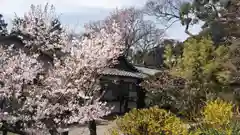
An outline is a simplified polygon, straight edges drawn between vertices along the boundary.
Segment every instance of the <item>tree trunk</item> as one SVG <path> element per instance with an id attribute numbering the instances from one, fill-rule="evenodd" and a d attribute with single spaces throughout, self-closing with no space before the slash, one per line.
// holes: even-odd
<path id="1" fill-rule="evenodd" d="M 88 126 L 90 133 L 90 135 L 97 135 L 96 126 L 96 121 L 94 120 L 90 121 L 89 120 Z"/>

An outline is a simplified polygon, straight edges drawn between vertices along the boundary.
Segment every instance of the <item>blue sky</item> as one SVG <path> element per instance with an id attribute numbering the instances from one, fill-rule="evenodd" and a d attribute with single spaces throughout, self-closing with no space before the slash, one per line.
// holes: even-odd
<path id="1" fill-rule="evenodd" d="M 76 31 L 80 30 L 83 25 L 89 21 L 100 20 L 107 16 L 110 12 L 116 8 L 128 7 L 133 6 L 140 8 L 142 7 L 147 0 L 0 0 L 0 13 L 2 13 L 7 21 L 7 22 L 11 22 L 12 17 L 13 18 L 15 12 L 18 16 L 19 16 L 23 15 L 29 8 L 31 4 L 44 4 L 49 3 L 54 5 L 57 13 L 61 14 L 61 16 L 60 17 L 63 23 Z M 176 39 L 181 41 L 187 38 L 187 36 L 184 32 L 184 27 L 180 26 L 182 25 L 178 23 L 176 23 L 168 30 L 166 34 L 170 38 Z M 190 28 L 190 31 L 194 33 L 198 33 L 200 30 L 200 26 L 195 26 Z"/>

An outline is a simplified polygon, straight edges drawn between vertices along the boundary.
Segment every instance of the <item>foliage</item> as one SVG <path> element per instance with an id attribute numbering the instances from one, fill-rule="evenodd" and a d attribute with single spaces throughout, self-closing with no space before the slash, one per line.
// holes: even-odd
<path id="1" fill-rule="evenodd" d="M 224 90 L 228 90 L 231 78 L 230 69 L 227 65 L 229 58 L 229 51 L 228 47 L 223 46 L 215 47 L 212 41 L 207 38 L 200 39 L 196 39 L 192 38 L 184 42 L 182 55 L 175 55 L 172 50 L 172 47 L 168 46 L 166 47 L 164 56 L 165 60 L 165 65 L 167 65 L 169 69 L 169 72 L 164 72 L 153 77 L 148 79 L 143 83 L 145 88 L 149 90 L 150 96 L 152 92 L 154 96 L 153 102 L 158 102 L 160 98 L 166 101 L 161 101 L 156 105 L 164 106 L 164 104 L 173 108 L 177 109 L 180 114 L 189 118 L 193 117 L 197 118 L 193 115 L 199 115 L 199 111 L 204 104 L 204 101 L 213 96 Z"/>
<path id="2" fill-rule="evenodd" d="M 207 129 L 197 130 L 190 133 L 190 135 L 234 135 L 236 134 L 232 134 L 230 130 L 228 131 L 225 130 L 225 131 L 215 129 L 211 128 L 209 129 L 208 127 Z"/>
<path id="3" fill-rule="evenodd" d="M 152 107 L 148 109 L 144 109 L 140 110 L 134 109 L 122 117 L 117 119 L 117 127 L 120 132 L 127 135 L 141 135 L 145 134 L 152 135 L 156 134 L 175 135 L 187 135 L 187 128 L 184 126 L 182 121 L 171 113 L 157 107 Z"/>
<path id="4" fill-rule="evenodd" d="M 146 99 L 146 102 L 148 106 L 157 105 L 161 108 L 163 108 L 172 112 L 176 113 L 181 109 L 182 105 L 181 106 L 182 99 L 180 98 L 183 94 L 181 90 L 184 87 L 185 83 L 184 79 L 178 77 L 172 76 L 168 71 L 164 71 L 160 73 L 159 73 L 154 76 L 148 78 L 143 82 L 141 83 L 141 87 L 142 86 L 148 91 Z"/>
<path id="5" fill-rule="evenodd" d="M 239 45 L 240 29 L 239 25 L 240 21 L 240 4 L 239 0 L 194 0 L 190 1 L 184 0 L 173 0 L 175 1 L 167 0 L 148 0 L 145 6 L 146 13 L 152 16 L 155 16 L 158 20 L 162 21 L 163 20 L 169 24 L 169 28 L 174 22 L 180 21 L 185 28 L 185 32 L 191 37 L 199 38 L 210 36 L 212 40 L 216 46 L 222 45 L 223 42 L 226 45 L 230 45 L 231 63 L 229 63 L 235 70 L 232 74 L 238 74 L 240 68 L 239 49 Z M 196 35 L 191 33 L 188 29 L 192 26 L 199 25 L 203 24 L 200 33 Z"/>
<path id="6" fill-rule="evenodd" d="M 240 14 L 240 2 L 237 0 L 205 0 L 199 1 L 200 0 L 195 0 L 191 2 L 186 3 L 192 6 L 191 7 L 190 9 L 186 9 L 190 12 L 183 14 L 184 17 L 188 17 L 190 21 L 190 25 L 191 24 L 195 25 L 194 20 L 203 21 L 204 25 L 202 26 L 203 30 L 200 34 L 200 36 L 205 36 L 210 35 L 212 40 L 214 41 L 215 45 L 219 45 L 221 43 L 225 43 L 230 45 L 231 57 L 232 66 L 236 69 L 237 72 L 239 72 L 239 48 L 240 28 L 239 24 L 240 22 L 240 18 L 239 20 Z M 186 4 L 182 4 L 183 8 Z"/>
<path id="7" fill-rule="evenodd" d="M 220 99 L 216 99 L 214 100 L 208 101 L 202 111 L 203 117 L 202 122 L 191 125 L 189 129 L 180 119 L 176 117 L 171 113 L 157 107 L 156 106 L 148 109 L 144 109 L 140 110 L 135 109 L 131 111 L 122 117 L 117 119 L 117 127 L 112 127 L 109 131 L 111 135 L 118 135 L 123 134 L 128 135 L 157 134 L 168 134 L 172 135 L 176 134 L 195 135 L 237 135 L 240 133 L 240 129 L 239 120 L 234 120 L 233 117 L 233 104 L 232 104 Z M 165 128 L 169 130 L 166 131 L 177 131 L 175 132 L 166 132 Z"/>
<path id="8" fill-rule="evenodd" d="M 215 47 L 213 46 L 213 42 L 208 38 L 204 38 L 200 40 L 194 39 L 189 39 L 189 40 L 185 42 L 182 56 L 176 58 L 176 63 L 172 69 L 172 73 L 178 76 L 180 76 L 187 80 L 192 81 L 191 83 L 195 83 L 195 80 L 200 85 L 204 84 L 208 87 L 215 84 L 229 84 L 230 72 L 228 68 L 225 64 L 229 59 L 229 52 L 227 47 L 223 46 Z"/>
<path id="9" fill-rule="evenodd" d="M 175 53 L 177 55 L 181 55 L 182 51 L 182 42 L 178 41 L 179 40 L 169 39 L 163 39 L 159 44 L 158 42 L 158 46 L 151 48 L 147 49 L 147 48 L 145 49 L 149 51 L 139 51 L 135 52 L 134 57 L 133 55 L 133 60 L 135 60 L 137 61 L 132 63 L 136 64 L 134 63 L 139 64 L 145 67 L 147 67 L 159 69 L 164 67 L 165 69 L 164 61 L 164 57 L 161 55 L 163 54 L 165 50 L 165 46 L 167 45 L 171 46 L 173 53 Z"/>
<path id="10" fill-rule="evenodd" d="M 191 131 L 190 131 L 189 135 L 239 135 L 240 133 L 240 127 L 239 120 L 234 120 L 232 121 L 223 127 L 219 128 L 209 127 L 202 125 L 199 126 L 195 129 Z"/>
<path id="11" fill-rule="evenodd" d="M 82 123 L 98 119 L 110 113 L 111 107 L 106 106 L 106 104 L 99 101 L 101 97 L 99 82 L 100 73 L 103 69 L 116 63 L 116 59 L 123 53 L 124 46 L 121 40 L 123 31 L 114 20 L 110 31 L 103 28 L 96 32 L 89 33 L 88 36 L 80 39 L 74 38 L 71 40 L 66 40 L 68 34 L 63 30 L 59 37 L 57 32 L 49 33 L 52 21 L 45 9 L 43 10 L 38 6 L 33 6 L 29 13 L 24 16 L 23 20 L 24 24 L 19 25 L 18 30 L 26 34 L 34 35 L 29 39 L 23 39 L 26 48 L 34 53 L 24 53 L 20 50 L 12 48 L 5 49 L 1 47 L 0 60 L 1 66 L 0 70 L 1 92 L 0 97 L 2 101 L 0 115 L 0 121 L 5 121 L 9 124 L 15 125 L 21 123 L 21 130 L 37 133 L 47 134 L 50 130 L 56 132 L 56 129 L 64 127 L 69 124 Z M 54 60 L 51 67 L 47 71 L 39 59 L 40 51 L 47 51 L 54 48 L 58 48 L 66 53 L 61 59 L 52 55 Z"/>
<path id="12" fill-rule="evenodd" d="M 189 134 L 196 135 L 204 134 L 209 135 L 235 135 L 239 134 L 240 128 L 239 121 L 233 119 L 233 104 L 217 98 L 218 99 L 213 100 L 209 100 L 206 104 L 202 111 L 203 119 L 203 123 L 197 126 L 196 125 L 196 129 L 190 132 L 192 133 Z"/>
<path id="13" fill-rule="evenodd" d="M 176 0 L 172 1 L 168 0 L 148 0 L 145 6 L 146 12 L 148 15 L 155 16 L 158 20 L 162 21 L 166 24 L 167 23 L 169 28 L 174 22 L 180 21 L 185 28 L 185 32 L 190 36 L 196 36 L 189 31 L 190 26 L 195 25 L 203 24 L 202 27 L 203 31 L 200 34 L 205 36 L 210 34 L 212 38 L 215 43 L 226 42 L 228 42 L 235 38 L 239 38 L 240 33 L 239 32 L 239 16 L 240 11 L 239 4 L 240 4 L 238 0 L 194 0 L 190 1 L 186 0 Z"/>
<path id="14" fill-rule="evenodd" d="M 190 102 L 190 106 L 193 108 L 201 108 L 202 102 L 206 100 L 208 95 L 214 95 L 223 90 L 228 89 L 228 85 L 230 81 L 231 76 L 229 67 L 226 66 L 229 60 L 229 53 L 228 48 L 223 46 L 215 47 L 213 46 L 213 42 L 207 38 L 208 39 L 204 38 L 200 40 L 194 39 L 190 39 L 184 43 L 184 47 L 182 56 L 176 58 L 173 64 L 174 66 L 170 69 L 172 74 L 185 79 L 186 80 L 186 84 L 185 88 L 188 98 Z M 198 111 L 196 110 L 195 115 Z"/>
<path id="15" fill-rule="evenodd" d="M 199 94 L 205 97 L 207 93 L 212 93 L 219 92 L 228 86 L 231 78 L 231 71 L 227 65 L 225 64 L 229 62 L 229 51 L 228 47 L 222 46 L 217 47 L 213 46 L 213 42 L 207 38 L 203 38 L 199 40 L 192 38 L 185 42 L 182 56 L 176 57 L 174 62 L 172 60 L 172 65 L 170 73 L 176 76 L 181 77 L 186 80 L 187 85 L 188 89 L 191 89 L 191 94 Z M 168 58 L 175 57 L 172 56 Z M 169 59 L 165 61 L 170 61 Z"/>
<path id="16" fill-rule="evenodd" d="M 7 26 L 7 24 L 3 18 L 3 16 L 4 15 L 0 14 L 0 34 L 1 36 L 5 36 L 8 35 Z"/>
<path id="17" fill-rule="evenodd" d="M 233 112 L 233 105 L 230 103 L 224 101 L 220 99 L 215 99 L 217 100 L 209 101 L 207 102 L 205 107 L 204 108 L 202 113 L 204 117 L 203 119 L 206 124 L 217 126 L 222 126 L 230 124 L 231 120 L 232 122 Z"/>
<path id="18" fill-rule="evenodd" d="M 173 54 L 173 51 L 171 46 L 169 45 L 167 45 L 165 46 L 164 55 L 163 55 L 165 59 L 165 65 L 169 68 L 170 68 L 174 65 L 172 65 L 174 61 L 175 57 Z"/>
<path id="19" fill-rule="evenodd" d="M 157 19 L 161 21 L 163 20 L 168 23 L 170 28 L 173 22 L 181 21 L 182 25 L 185 26 L 185 31 L 190 37 L 194 37 L 198 38 L 205 37 L 209 35 L 216 46 L 220 45 L 223 43 L 230 46 L 231 59 L 231 63 L 229 63 L 235 70 L 232 74 L 238 74 L 240 68 L 239 51 L 239 45 L 240 29 L 239 25 L 240 21 L 240 4 L 239 0 L 194 0 L 190 1 L 182 0 L 176 0 L 172 1 L 168 0 L 148 0 L 145 6 L 146 12 L 149 15 L 157 17 Z M 199 21 L 202 25 L 202 31 L 196 35 L 192 34 L 189 30 L 190 26 L 199 25 Z"/>
<path id="20" fill-rule="evenodd" d="M 218 42 L 225 39 L 223 38 L 226 37 L 231 40 L 233 36 L 234 37 L 239 37 L 239 33 L 238 30 L 239 26 L 235 25 L 240 22 L 239 21 L 238 16 L 239 18 L 239 1 L 231 0 L 205 0 L 201 1 L 197 0 L 192 1 L 194 2 L 190 2 L 182 4 L 181 7 L 183 7 L 183 10 L 185 10 L 188 12 L 180 12 L 182 15 L 184 20 L 188 19 L 189 21 L 190 19 L 189 24 L 197 24 L 193 21 L 196 20 L 200 20 L 204 22 L 204 24 L 201 28 L 208 28 L 212 36 L 214 41 Z M 192 14 L 195 16 L 190 16 L 188 15 Z M 189 5 L 188 8 L 186 8 L 186 5 Z M 186 16 L 189 18 L 184 18 Z"/>
<path id="21" fill-rule="evenodd" d="M 236 135 L 240 134 L 240 124 L 239 120 L 235 120 L 237 121 L 233 121 L 231 124 L 231 128 L 232 134 L 230 135 Z"/>

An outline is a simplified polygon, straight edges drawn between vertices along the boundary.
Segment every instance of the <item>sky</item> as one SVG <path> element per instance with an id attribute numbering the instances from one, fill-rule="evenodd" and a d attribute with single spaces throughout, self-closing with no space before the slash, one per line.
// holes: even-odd
<path id="1" fill-rule="evenodd" d="M 43 5 L 47 3 L 52 4 L 55 6 L 56 11 L 60 16 L 61 21 L 72 29 L 74 29 L 75 32 L 81 29 L 85 23 L 87 23 L 90 21 L 101 20 L 105 18 L 110 12 L 117 8 L 133 7 L 141 8 L 147 0 L 0 0 L 0 13 L 4 15 L 4 19 L 8 22 L 11 22 L 11 20 L 14 16 L 16 14 L 21 17 L 24 13 L 24 12 L 28 11 L 31 4 L 41 4 Z M 171 27 L 171 28 L 166 31 L 166 35 L 170 38 L 175 39 L 182 41 L 186 39 L 188 37 L 187 36 L 184 32 L 184 27 L 180 25 L 182 24 L 176 23 Z M 194 25 L 196 26 L 190 28 L 191 32 L 197 34 L 200 30 L 200 25 Z"/>

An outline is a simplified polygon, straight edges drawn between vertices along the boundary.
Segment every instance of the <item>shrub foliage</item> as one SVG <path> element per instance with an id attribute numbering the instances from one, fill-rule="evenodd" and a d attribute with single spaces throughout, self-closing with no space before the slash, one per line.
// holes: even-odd
<path id="1" fill-rule="evenodd" d="M 181 120 L 171 113 L 165 110 L 159 108 L 155 106 L 148 109 L 142 109 L 140 110 L 134 109 L 122 117 L 117 119 L 117 122 L 118 130 L 125 135 L 154 135 L 158 134 L 171 135 L 187 135 L 187 128 L 186 128 Z M 111 133 L 116 135 L 119 134 L 116 130 L 111 130 Z"/>

